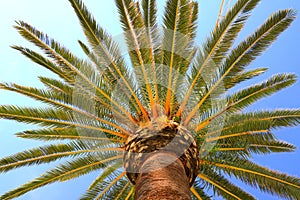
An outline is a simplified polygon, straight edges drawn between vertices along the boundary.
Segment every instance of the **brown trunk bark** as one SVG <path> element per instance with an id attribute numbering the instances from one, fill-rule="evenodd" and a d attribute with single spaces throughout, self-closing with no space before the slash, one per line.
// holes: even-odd
<path id="1" fill-rule="evenodd" d="M 191 200 L 189 184 L 188 178 L 187 178 L 184 167 L 181 161 L 177 157 L 177 156 L 170 153 L 158 153 L 154 154 L 145 160 L 140 169 L 140 173 L 137 178 L 135 187 L 136 189 L 135 196 L 135 200 Z"/>

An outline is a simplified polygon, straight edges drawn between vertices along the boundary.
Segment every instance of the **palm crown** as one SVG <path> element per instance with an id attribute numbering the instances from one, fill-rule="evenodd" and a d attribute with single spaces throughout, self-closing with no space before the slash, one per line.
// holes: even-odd
<path id="1" fill-rule="evenodd" d="M 19 21 L 15 27 L 22 36 L 43 50 L 44 55 L 24 47 L 12 46 L 17 50 L 36 63 L 57 75 L 59 79 L 39 77 L 46 89 L 27 87 L 16 84 L 1 83 L 0 88 L 25 95 L 49 105 L 47 108 L 35 108 L 1 105 L 0 110 L 1 118 L 39 125 L 44 128 L 17 133 L 17 137 L 47 141 L 64 141 L 60 143 L 44 146 L 18 153 L 0 160 L 0 172 L 6 172 L 20 167 L 52 162 L 61 159 L 71 159 L 44 173 L 36 179 L 2 195 L 0 199 L 9 199 L 54 182 L 69 180 L 96 170 L 101 171 L 81 199 L 133 199 L 136 179 L 134 162 L 141 158 L 133 153 L 146 153 L 163 148 L 172 142 L 177 146 L 181 141 L 174 143 L 173 139 L 178 136 L 187 139 L 181 143 L 186 143 L 180 156 L 190 179 L 191 193 L 194 199 L 210 199 L 208 191 L 213 190 L 215 194 L 228 199 L 255 199 L 251 195 L 228 180 L 225 175 L 232 176 L 263 191 L 289 199 L 298 199 L 300 191 L 300 179 L 259 166 L 250 160 L 251 154 L 264 154 L 274 152 L 289 152 L 295 149 L 293 145 L 277 140 L 272 130 L 279 128 L 298 125 L 300 121 L 300 110 L 288 109 L 249 112 L 245 113 L 241 111 L 258 100 L 293 84 L 297 77 L 293 74 L 278 74 L 261 83 L 233 92 L 229 90 L 242 82 L 264 73 L 268 69 L 262 68 L 246 70 L 247 66 L 267 48 L 291 23 L 295 17 L 295 11 L 290 9 L 277 11 L 264 22 L 254 33 L 235 46 L 234 41 L 260 0 L 238 0 L 222 19 L 220 18 L 211 34 L 200 47 L 194 45 L 197 25 L 198 3 L 190 0 L 168 0 L 166 4 L 162 30 L 158 28 L 156 4 L 154 0 L 143 0 L 139 3 L 132 0 L 115 0 L 120 16 L 126 47 L 131 63 L 128 63 L 120 44 L 110 35 L 98 25 L 81 0 L 69 0 L 77 15 L 89 43 L 78 42 L 89 59 L 84 60 L 75 56 L 67 49 L 57 42 L 25 22 Z"/>

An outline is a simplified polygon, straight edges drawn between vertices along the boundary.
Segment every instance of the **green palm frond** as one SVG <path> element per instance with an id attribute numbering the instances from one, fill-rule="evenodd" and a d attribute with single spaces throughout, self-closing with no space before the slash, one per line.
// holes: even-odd
<path id="1" fill-rule="evenodd" d="M 81 108 L 77 108 L 81 105 L 74 105 L 75 101 L 72 101 L 72 96 L 66 95 L 66 96 L 62 94 L 56 95 L 44 90 L 29 87 L 25 87 L 14 84 L 8 85 L 10 84 L 0 84 L 0 88 L 1 88 L 19 93 L 30 97 L 37 100 L 47 103 L 54 106 L 59 109 L 65 109 L 66 112 L 71 112 L 76 115 L 78 116 L 79 115 L 91 120 L 96 120 L 96 121 L 115 128 L 118 129 L 124 133 L 128 133 L 126 134 L 129 135 L 129 132 L 123 128 L 119 126 L 118 126 L 110 121 L 104 120 Z M 72 106 L 69 104 L 73 104 Z"/>
<path id="2" fill-rule="evenodd" d="M 12 46 L 12 48 L 17 50 L 30 59 L 34 62 L 42 66 L 56 74 L 64 80 L 70 83 L 72 83 L 74 82 L 74 78 L 72 75 L 65 71 L 60 67 L 59 67 L 54 63 L 50 60 L 46 58 L 40 54 L 29 49 L 18 46 Z"/>
<path id="3" fill-rule="evenodd" d="M 219 140 L 218 143 L 215 148 L 216 148 L 216 152 L 223 151 L 236 151 L 238 154 L 240 150 L 241 151 L 243 152 L 244 157 L 245 155 L 249 156 L 251 152 L 251 154 L 261 154 L 274 153 L 287 152 L 291 152 L 295 151 L 296 147 L 293 145 L 276 139 L 273 134 L 267 133 L 269 134 L 263 134 L 241 135 L 240 137 L 232 138 L 228 138 Z"/>
<path id="4" fill-rule="evenodd" d="M 65 95 L 67 96 L 71 96 L 73 91 L 73 90 L 72 86 L 65 83 L 60 80 L 46 77 L 39 76 L 39 80 L 47 87 L 47 89 L 53 93 Z"/>
<path id="5" fill-rule="evenodd" d="M 70 1 L 80 21 L 85 34 L 91 46 L 93 51 L 88 51 L 87 46 L 80 42 L 81 47 L 82 47 L 87 55 L 94 57 L 94 61 L 99 71 L 98 73 L 102 73 L 107 76 L 111 77 L 109 81 L 116 81 L 121 80 L 122 83 L 117 85 L 122 87 L 123 82 L 126 86 L 125 92 L 129 92 L 125 95 L 132 95 L 135 101 L 134 104 L 138 104 L 138 111 L 143 109 L 142 105 L 140 101 L 134 92 L 134 84 L 130 76 L 127 68 L 118 46 L 112 39 L 112 37 L 108 34 L 100 27 L 92 16 L 87 9 L 81 0 L 74 0 Z"/>
<path id="6" fill-rule="evenodd" d="M 86 192 L 81 199 L 83 200 L 94 199 L 104 199 L 115 198 L 113 197 L 119 194 L 117 192 L 121 191 L 120 190 L 119 186 L 120 182 L 122 182 L 121 185 L 124 186 L 126 185 L 128 181 L 126 177 L 125 179 L 126 172 L 122 172 L 118 171 L 120 172 L 115 172 L 113 176 L 108 178 L 107 180 L 103 180 L 95 185 Z M 117 193 L 113 195 L 112 193 Z"/>
<path id="7" fill-rule="evenodd" d="M 156 1 L 154 0 L 143 0 L 142 2 L 142 6 L 144 23 L 146 31 L 146 38 L 149 50 L 149 58 L 150 58 L 149 62 L 151 62 L 151 66 L 152 70 L 150 71 L 154 74 L 152 75 L 153 81 L 152 79 L 153 83 L 155 97 L 154 97 L 156 102 L 160 101 L 159 100 L 159 95 L 157 82 L 156 67 L 156 59 L 157 61 L 156 53 L 159 49 L 159 36 L 157 24 L 157 8 Z M 154 113 L 156 115 L 157 115 L 156 110 L 155 108 Z"/>
<path id="8" fill-rule="evenodd" d="M 71 74 L 76 75 L 77 86 L 85 91 L 86 90 L 90 92 L 92 95 L 94 91 L 98 92 L 96 97 L 99 102 L 106 107 L 110 107 L 109 104 L 112 103 L 123 113 L 130 119 L 134 120 L 132 116 L 127 111 L 111 98 L 108 91 L 104 91 L 100 85 L 99 79 L 100 79 L 99 75 L 95 74 L 92 66 L 79 59 L 75 56 L 68 50 L 55 41 L 51 39 L 46 35 L 24 22 L 18 22 L 18 26 L 15 27 L 23 37 L 30 41 L 43 50 L 56 61 L 58 65 L 63 66 L 66 71 Z"/>
<path id="9" fill-rule="evenodd" d="M 218 195 L 223 197 L 225 199 L 237 199 L 241 200 L 245 199 L 254 200 L 255 198 L 240 188 L 231 183 L 225 178 L 217 173 L 211 170 L 207 169 L 203 169 L 199 175 L 198 173 L 198 177 L 212 187 L 213 191 Z"/>
<path id="10" fill-rule="evenodd" d="M 172 111 L 172 107 L 174 107 L 174 97 L 172 97 L 172 90 L 177 90 L 180 83 L 178 75 L 173 76 L 174 70 L 184 74 L 187 70 L 192 57 L 195 51 L 195 49 L 192 44 L 195 36 L 194 32 L 196 28 L 196 16 L 198 11 L 197 4 L 192 1 L 188 0 L 175 0 L 173 1 L 168 1 L 166 7 L 164 16 L 163 35 L 162 42 L 160 63 L 168 66 L 167 79 L 167 89 L 165 99 L 165 106 L 166 114 L 169 115 Z M 158 70 L 164 70 L 163 68 Z"/>
<path id="11" fill-rule="evenodd" d="M 105 168 L 102 172 L 90 185 L 88 189 L 88 190 L 92 190 L 94 188 L 105 179 L 109 177 L 115 176 L 114 174 L 116 170 L 120 170 L 118 169 L 122 167 L 122 162 L 117 162 Z"/>
<path id="12" fill-rule="evenodd" d="M 17 197 L 27 192 L 54 182 L 61 181 L 65 181 L 84 175 L 93 171 L 98 170 L 106 166 L 110 163 L 122 157 L 122 155 L 112 155 L 108 152 L 104 158 L 100 158 L 100 155 L 94 156 L 86 156 L 82 158 L 78 158 L 74 160 L 61 165 L 54 169 L 50 170 L 34 180 L 23 185 L 11 191 L 6 193 L 0 197 L 2 199 L 9 199 Z"/>
<path id="13" fill-rule="evenodd" d="M 242 42 L 234 49 L 232 51 L 225 62 L 224 68 L 227 69 L 229 68 L 230 70 L 227 76 L 228 78 L 232 76 L 230 75 L 241 71 L 248 65 L 272 44 L 283 31 L 287 29 L 294 20 L 296 16 L 296 11 L 291 9 L 287 9 L 285 10 L 281 10 L 276 12 L 267 19 L 255 32 L 244 41 Z"/>
<path id="14" fill-rule="evenodd" d="M 26 166 L 35 165 L 52 162 L 66 157 L 72 157 L 72 158 L 84 155 L 91 153 L 96 153 L 102 151 L 111 151 L 113 148 L 100 148 L 102 144 L 99 142 L 97 142 L 97 148 L 92 146 L 87 143 L 82 142 L 78 141 L 77 142 L 73 142 L 66 144 L 58 144 L 45 146 L 32 149 L 24 151 L 8 157 L 4 158 L 0 160 L 0 172 L 6 172 L 17 168 Z M 115 148 L 114 149 L 119 150 Z"/>
<path id="15" fill-rule="evenodd" d="M 208 194 L 207 196 L 203 190 L 203 188 L 195 186 L 193 186 L 191 187 L 192 199 L 195 200 L 209 200 L 212 198 L 208 196 Z"/>
<path id="16" fill-rule="evenodd" d="M 126 185 L 122 186 L 123 188 L 118 191 L 118 195 L 116 196 L 115 200 L 124 199 L 125 199 L 125 198 L 128 194 L 133 188 L 133 187 L 130 182 L 127 182 Z"/>
<path id="17" fill-rule="evenodd" d="M 34 130 L 30 130 L 19 133 L 16 134 L 16 136 L 21 138 L 39 140 L 44 141 L 65 140 L 73 140 L 102 141 L 109 141 L 113 142 L 124 143 L 125 141 L 126 140 L 118 137 L 112 138 L 114 137 L 106 137 L 106 135 L 99 133 L 99 131 L 88 130 L 79 128 L 71 127 L 67 127 L 65 128 L 44 129 Z"/>
<path id="18" fill-rule="evenodd" d="M 224 87 L 227 89 L 229 89 L 237 85 L 242 82 L 253 78 L 262 74 L 268 70 L 268 68 L 256 68 L 258 69 L 251 70 L 244 72 L 238 73 L 233 77 L 232 77 L 229 79 L 224 80 Z"/>
<path id="19" fill-rule="evenodd" d="M 184 110 L 189 99 L 193 92 L 193 88 L 201 81 L 201 76 L 212 73 L 208 70 L 208 66 L 218 66 L 226 54 L 226 53 L 231 47 L 236 37 L 243 27 L 245 23 L 251 12 L 259 2 L 259 0 L 254 0 L 250 1 L 246 0 L 239 0 L 226 15 L 222 21 L 218 24 L 211 36 L 207 38 L 203 45 L 203 49 L 199 50 L 198 55 L 195 59 L 193 66 L 193 70 L 196 72 L 192 74 L 190 86 L 184 99 L 176 115 L 180 117 Z"/>
<path id="20" fill-rule="evenodd" d="M 277 152 L 275 153 L 282 152 L 294 152 L 296 149 L 297 148 L 293 145 L 285 142 L 279 141 L 272 141 L 268 142 L 265 143 L 263 142 L 257 143 L 250 143 L 248 149 L 250 152 L 257 153 L 264 153 L 262 154 Z"/>
<path id="21" fill-rule="evenodd" d="M 264 123 L 269 123 L 273 124 L 268 129 L 272 128 L 285 127 L 295 126 L 299 124 L 299 118 L 300 114 L 298 109 L 289 109 L 291 110 L 283 109 L 276 109 L 278 110 L 268 111 L 261 111 L 245 113 L 233 114 L 228 115 L 227 119 L 222 129 L 228 129 L 228 128 L 242 125 L 245 123 L 254 123 L 255 121 L 261 123 L 266 122 Z M 221 116 L 225 113 L 223 109 L 222 111 L 210 116 L 201 122 L 196 126 L 196 130 L 199 131 L 207 126 L 212 120 Z M 223 131 L 221 130 L 215 130 L 215 132 L 219 131 Z"/>
<path id="22" fill-rule="evenodd" d="M 0 119 L 6 119 L 40 126 L 41 128 L 17 133 L 16 137 L 55 143 L 23 151 L 0 159 L 0 174 L 22 167 L 61 161 L 58 165 L 31 181 L 2 195 L 0 199 L 13 199 L 33 190 L 55 182 L 67 181 L 94 171 L 99 172 L 80 199 L 134 199 L 135 188 L 125 167 L 124 152 L 130 140 L 135 139 L 130 148 L 138 148 L 142 151 L 156 146 L 151 143 L 144 147 L 137 134 L 166 130 L 171 127 L 177 127 L 178 133 L 182 130 L 192 134 L 200 155 L 200 169 L 194 183 L 190 188 L 192 199 L 213 199 L 215 195 L 227 199 L 255 199 L 252 195 L 232 183 L 231 176 L 262 191 L 288 199 L 298 199 L 300 192 L 300 179 L 265 168 L 250 161 L 252 155 L 295 151 L 295 146 L 277 138 L 273 131 L 280 128 L 300 125 L 300 109 L 278 109 L 266 111 L 241 112 L 257 101 L 269 96 L 295 83 L 297 78 L 294 74 L 283 73 L 274 75 L 263 82 L 245 87 L 236 91 L 232 90 L 241 83 L 263 74 L 268 68 L 247 68 L 258 56 L 262 54 L 295 19 L 296 11 L 292 9 L 281 10 L 274 13 L 249 36 L 237 43 L 236 40 L 260 0 L 238 0 L 221 18 L 226 1 L 222 0 L 217 22 L 213 30 L 200 47 L 195 44 L 199 8 L 196 0 L 167 0 L 162 20 L 162 31 L 160 31 L 156 0 L 115 0 L 124 34 L 127 52 L 123 52 L 122 45 L 99 25 L 82 0 L 69 0 L 79 20 L 87 41 L 77 40 L 87 59 L 78 57 L 60 43 L 27 23 L 20 20 L 15 27 L 21 36 L 39 48 L 42 53 L 20 46 L 11 46 L 38 65 L 51 71 L 56 78 L 39 76 L 39 80 L 46 87 L 38 88 L 11 83 L 0 83 L 0 89 L 11 91 L 41 102 L 43 106 L 38 108 L 24 107 L 12 105 L 0 105 Z M 193 167 L 183 162 L 185 169 Z M 166 141 L 161 137 L 162 144 Z M 125 54 L 129 54 L 129 61 Z"/>
<path id="23" fill-rule="evenodd" d="M 229 147 L 251 149 L 255 149 L 255 147 L 250 147 L 251 144 L 262 145 L 262 150 L 264 145 L 269 145 L 274 143 L 280 146 L 281 144 L 277 144 L 277 141 L 274 135 L 269 131 L 283 127 L 294 126 L 299 124 L 299 110 L 276 110 L 272 111 L 253 112 L 249 113 L 230 115 L 227 119 L 223 127 L 217 130 L 209 131 L 209 128 L 207 127 L 198 132 L 199 137 L 199 142 L 203 143 L 203 139 L 207 142 L 213 142 L 218 140 L 220 144 L 229 145 L 233 145 Z M 290 152 L 293 147 L 286 144 L 282 144 L 282 151 L 286 150 Z"/>
<path id="24" fill-rule="evenodd" d="M 136 77 L 137 82 L 142 93 L 142 97 L 146 104 L 150 103 L 150 107 L 148 109 L 155 109 L 155 104 L 153 90 L 150 84 L 154 78 L 154 74 L 155 76 L 153 65 L 152 67 L 146 66 L 151 64 L 151 58 L 154 62 L 154 57 L 148 57 L 151 51 L 149 48 L 149 41 L 147 37 L 145 23 L 144 25 L 143 17 L 137 4 L 136 4 L 131 0 L 115 0 L 120 16 L 120 21 L 124 31 L 125 31 L 125 36 L 129 53 L 131 59 L 132 65 L 135 71 Z M 149 121 L 149 117 L 145 110 L 142 110 L 144 117 Z"/>
<path id="25" fill-rule="evenodd" d="M 215 160 L 210 163 L 217 169 L 222 171 L 230 175 L 232 175 L 246 183 L 263 191 L 283 197 L 283 198 L 296 199 L 299 197 L 300 179 L 275 171 L 262 167 L 251 162 L 247 160 L 242 160 L 237 158 L 231 159 L 226 158 L 221 160 L 222 159 Z"/>
<path id="26" fill-rule="evenodd" d="M 235 71 L 239 68 L 237 64 L 243 60 L 243 57 L 246 56 L 251 55 L 249 59 L 245 59 L 250 61 L 258 55 L 259 55 L 261 51 L 265 50 L 275 39 L 276 41 L 277 36 L 287 28 L 295 18 L 295 10 L 283 10 L 277 12 L 273 15 L 249 38 L 244 42 L 243 42 L 230 53 L 224 63 L 226 63 L 222 67 L 220 73 L 219 71 L 220 76 L 212 85 L 207 92 L 201 99 L 201 100 L 189 114 L 185 120 L 185 124 L 188 124 L 189 122 L 201 106 L 206 100 L 213 91 L 218 88 L 220 84 L 222 84 L 225 77 L 230 75 L 230 73 Z"/>

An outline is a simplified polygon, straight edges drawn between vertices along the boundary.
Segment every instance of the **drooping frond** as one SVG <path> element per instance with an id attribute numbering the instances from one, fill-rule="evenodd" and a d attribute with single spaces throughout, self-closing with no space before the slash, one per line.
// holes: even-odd
<path id="1" fill-rule="evenodd" d="M 93 188 L 89 188 L 89 189 L 81 198 L 81 200 L 96 199 L 94 200 L 107 199 L 112 199 L 118 195 L 118 193 L 122 187 L 119 185 L 124 186 L 126 185 L 128 181 L 126 177 L 125 179 L 125 174 L 127 173 L 118 171 L 116 172 L 115 172 L 113 176 L 108 178 L 107 180 L 101 180 L 103 181 L 97 183 Z"/>
<path id="2" fill-rule="evenodd" d="M 199 178 L 207 183 L 211 186 L 214 193 L 218 195 L 218 196 L 222 196 L 225 199 L 237 199 L 241 200 L 248 199 L 254 200 L 255 198 L 251 195 L 244 191 L 242 189 L 235 185 L 231 183 L 225 178 L 212 170 L 206 169 L 204 169 L 198 176 Z"/>
<path id="3" fill-rule="evenodd" d="M 94 143 L 94 145 L 97 144 L 97 147 L 93 147 L 91 144 L 85 143 L 78 141 L 74 142 L 67 144 L 58 144 L 45 146 L 32 149 L 21 152 L 2 159 L 0 161 L 0 172 L 6 172 L 17 168 L 26 166 L 35 165 L 52 162 L 63 158 L 70 157 L 74 158 L 79 156 L 86 155 L 89 153 L 94 154 L 101 151 L 106 152 L 104 151 L 118 150 L 118 148 L 99 148 L 104 144 L 109 142 L 107 141 L 102 144 L 99 142 Z"/>
<path id="4" fill-rule="evenodd" d="M 50 60 L 39 54 L 27 48 L 25 48 L 18 46 L 12 46 L 12 48 L 17 50 L 30 59 L 34 62 L 42 66 L 56 74 L 64 80 L 70 83 L 74 83 L 74 78 L 72 74 L 70 74 L 62 69 L 62 68 L 58 66 Z"/>
<path id="5" fill-rule="evenodd" d="M 84 175 L 88 173 L 102 168 L 106 166 L 113 161 L 120 159 L 123 155 L 119 155 L 111 156 L 108 152 L 105 157 L 102 158 L 98 155 L 94 156 L 86 156 L 82 158 L 78 158 L 74 160 L 61 165 L 56 168 L 49 171 L 43 174 L 39 177 L 34 180 L 23 185 L 11 191 L 4 194 L 0 198 L 4 200 L 14 198 L 19 196 L 34 189 L 41 187 L 54 182 L 61 181 L 65 181 Z"/>
<path id="6" fill-rule="evenodd" d="M 203 161 L 203 163 L 208 164 L 213 166 L 217 169 L 222 171 L 231 176 L 235 176 L 235 177 L 252 186 L 258 188 L 263 191 L 278 195 L 279 196 L 285 198 L 293 199 L 297 199 L 299 195 L 300 183 L 300 179 L 280 173 L 276 171 L 273 171 L 255 164 L 247 160 L 243 160 L 236 158 L 227 159 L 219 159 L 208 162 Z"/>
<path id="7" fill-rule="evenodd" d="M 244 72 L 239 73 L 229 79 L 226 78 L 225 82 L 224 80 L 224 85 L 225 89 L 229 89 L 237 85 L 242 82 L 253 78 L 262 74 L 268 70 L 268 68 L 256 68 L 258 69 L 251 70 Z"/>

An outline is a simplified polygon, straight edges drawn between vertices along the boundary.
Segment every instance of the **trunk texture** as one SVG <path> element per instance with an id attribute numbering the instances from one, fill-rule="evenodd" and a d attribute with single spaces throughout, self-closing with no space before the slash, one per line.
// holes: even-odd
<path id="1" fill-rule="evenodd" d="M 145 160 L 140 169 L 140 172 L 138 176 L 136 181 L 135 200 L 191 200 L 189 181 L 182 163 L 175 154 L 169 153 L 159 152 L 161 153 L 154 154 Z M 163 165 L 165 167 L 159 167 Z"/>

